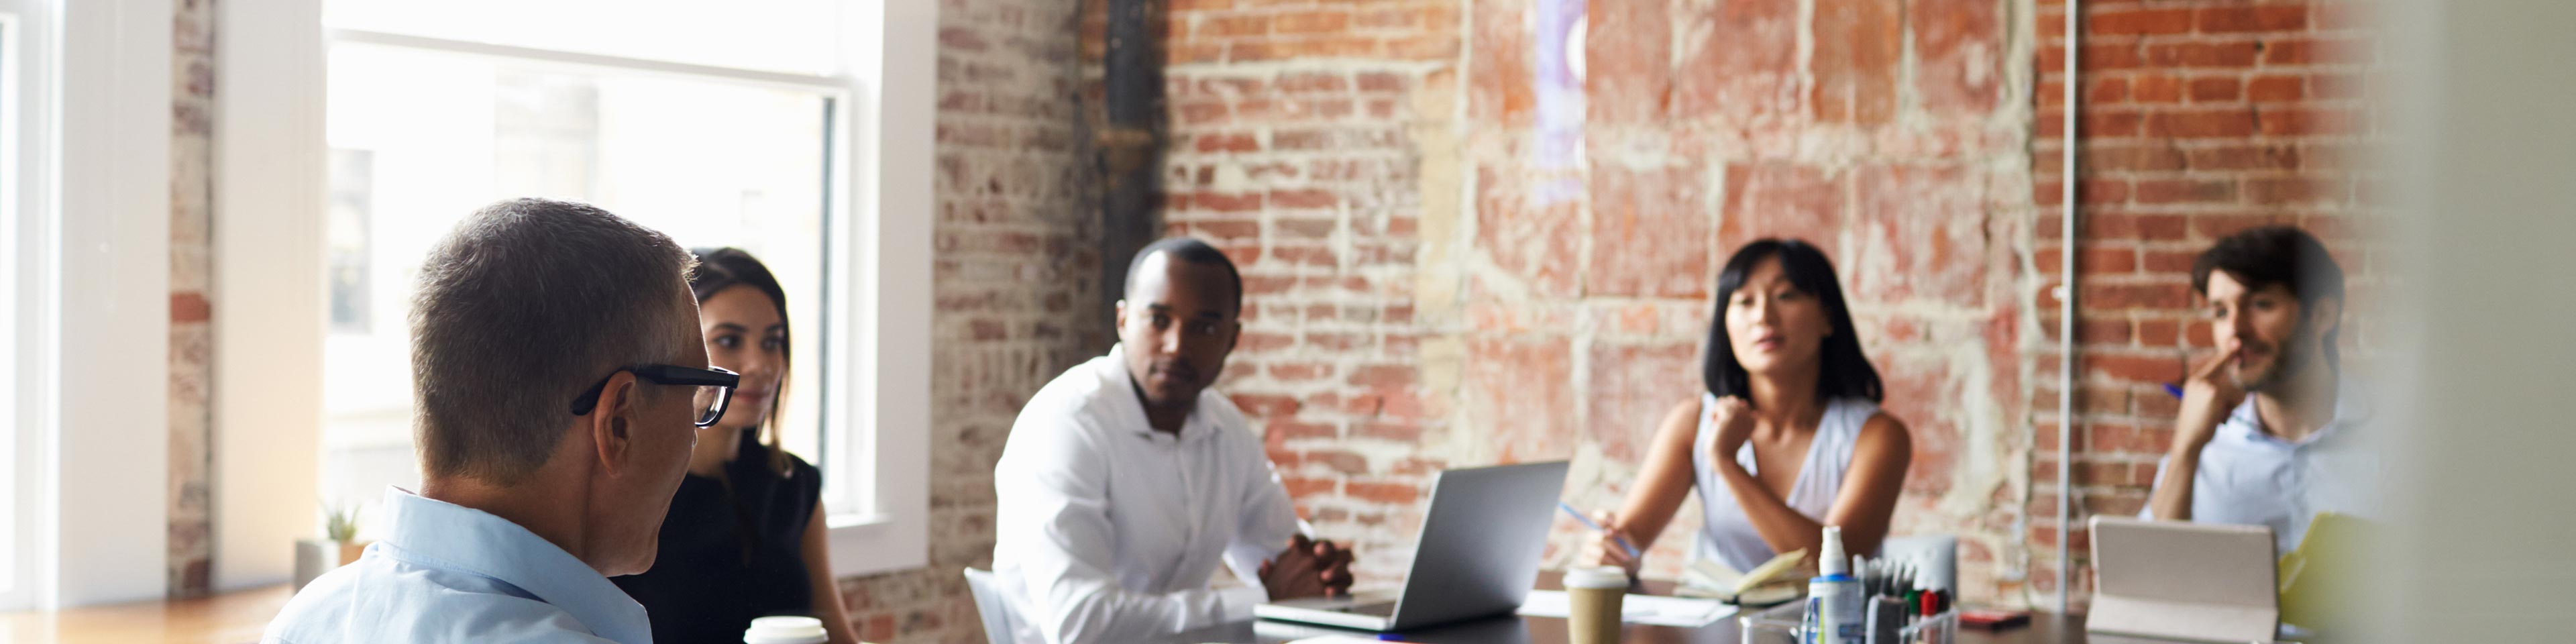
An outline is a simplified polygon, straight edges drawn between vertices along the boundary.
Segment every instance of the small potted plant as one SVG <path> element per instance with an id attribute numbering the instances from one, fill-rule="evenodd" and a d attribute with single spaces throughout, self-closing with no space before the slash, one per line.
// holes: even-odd
<path id="1" fill-rule="evenodd" d="M 357 540 L 359 505 L 333 506 L 323 507 L 325 530 L 325 539 L 302 539 L 297 544 L 295 587 L 299 590 L 314 579 L 340 566 L 353 562 L 360 557 L 368 543 Z"/>
<path id="2" fill-rule="evenodd" d="M 336 566 L 352 563 L 362 554 L 367 543 L 358 541 L 356 537 L 358 530 L 357 518 L 359 505 L 346 505 L 336 510 L 326 511 L 326 538 L 336 546 Z"/>

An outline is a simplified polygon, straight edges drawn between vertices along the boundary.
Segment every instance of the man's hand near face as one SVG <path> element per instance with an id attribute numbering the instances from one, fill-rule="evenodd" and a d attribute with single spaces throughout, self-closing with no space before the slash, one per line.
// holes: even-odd
<path id="1" fill-rule="evenodd" d="M 1273 601 L 1279 600 L 1321 596 L 1346 596 L 1353 580 L 1349 567 L 1353 557 L 1350 552 L 1326 540 L 1311 540 L 1303 535 L 1296 535 L 1289 546 L 1276 557 L 1262 564 L 1259 571 L 1261 581 Z"/>

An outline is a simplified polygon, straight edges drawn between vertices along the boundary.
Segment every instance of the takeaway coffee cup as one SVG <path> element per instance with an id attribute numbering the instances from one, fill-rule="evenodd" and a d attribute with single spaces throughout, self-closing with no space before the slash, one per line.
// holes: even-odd
<path id="1" fill-rule="evenodd" d="M 811 617 L 786 616 L 756 618 L 745 632 L 743 640 L 744 644 L 825 644 L 829 639 L 821 621 Z"/>
<path id="2" fill-rule="evenodd" d="M 1562 580 L 1569 602 L 1569 641 L 1573 644 L 1618 644 L 1621 636 L 1623 598 L 1629 582 L 1624 568 L 1604 567 L 1569 568 Z"/>

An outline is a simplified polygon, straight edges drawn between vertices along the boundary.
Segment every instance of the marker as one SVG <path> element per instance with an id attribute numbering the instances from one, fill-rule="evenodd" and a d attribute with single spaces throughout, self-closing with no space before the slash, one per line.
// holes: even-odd
<path id="1" fill-rule="evenodd" d="M 1562 511 L 1576 520 L 1582 525 L 1596 532 L 1607 531 L 1602 527 L 1589 519 L 1569 504 L 1560 501 L 1559 506 Z M 1614 541 L 1625 553 L 1632 560 L 1641 559 L 1641 553 L 1622 536 L 1615 536 Z"/>
<path id="2" fill-rule="evenodd" d="M 2184 397 L 2184 391 L 2182 387 L 2178 385 L 2169 383 L 2162 385 L 2164 390 L 2170 395 L 2178 399 Z"/>

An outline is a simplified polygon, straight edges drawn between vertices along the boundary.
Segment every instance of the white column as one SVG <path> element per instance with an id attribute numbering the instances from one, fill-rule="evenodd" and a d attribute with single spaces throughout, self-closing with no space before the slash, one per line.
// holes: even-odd
<path id="1" fill-rule="evenodd" d="M 55 391 L 37 404 L 50 405 L 50 458 L 39 477 L 42 498 L 38 605 L 47 608 L 157 598 L 167 592 L 168 479 L 170 146 L 172 137 L 173 12 L 170 0 L 81 1 L 60 3 L 59 168 L 56 262 L 51 268 Z"/>

